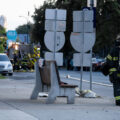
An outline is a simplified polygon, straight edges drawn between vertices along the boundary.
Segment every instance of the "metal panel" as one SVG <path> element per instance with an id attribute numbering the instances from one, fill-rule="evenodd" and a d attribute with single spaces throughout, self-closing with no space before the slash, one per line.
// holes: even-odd
<path id="1" fill-rule="evenodd" d="M 66 29 L 66 21 L 56 21 L 56 30 L 55 27 L 55 20 L 45 20 L 45 30 L 50 31 L 56 31 L 54 30 L 59 31 L 63 31 L 63 33 Z"/>
<path id="2" fill-rule="evenodd" d="M 85 10 L 84 13 L 84 21 L 93 21 L 93 10 Z"/>
<path id="3" fill-rule="evenodd" d="M 93 22 L 83 22 L 85 23 L 81 22 L 73 22 L 73 32 L 93 32 L 94 28 L 93 30 Z M 84 29 L 83 27 L 84 24 Z"/>
<path id="4" fill-rule="evenodd" d="M 83 32 L 83 24 L 84 26 L 83 22 L 73 22 L 73 32 Z"/>
<path id="5" fill-rule="evenodd" d="M 82 60 L 82 54 L 80 53 L 76 53 L 74 54 L 73 55 L 73 66 L 81 66 L 82 62 L 81 64 Z M 83 66 L 90 67 L 91 63 L 90 65 L 91 61 L 91 54 L 87 53 L 84 53 L 83 58 Z"/>
<path id="6" fill-rule="evenodd" d="M 66 10 L 59 9 L 59 11 L 57 8 L 57 20 L 66 20 Z"/>
<path id="7" fill-rule="evenodd" d="M 84 22 L 84 32 L 93 32 L 94 28 L 93 30 L 93 22 Z"/>
<path id="8" fill-rule="evenodd" d="M 56 19 L 59 20 L 66 20 L 66 10 L 63 10 L 59 9 L 61 10 L 57 9 L 46 9 L 45 14 L 45 19 L 55 19 L 55 12 L 57 12 L 57 14 Z"/>
<path id="9" fill-rule="evenodd" d="M 63 53 L 55 53 L 55 59 L 57 63 L 58 66 L 62 66 L 63 64 Z M 45 57 L 45 60 L 54 60 L 54 53 L 50 52 L 46 52 L 45 55 L 44 59 Z"/>
<path id="10" fill-rule="evenodd" d="M 73 21 L 83 21 L 83 11 L 73 11 Z"/>
<path id="11" fill-rule="evenodd" d="M 78 52 L 82 52 L 82 48 L 83 48 L 83 52 L 86 52 L 90 50 L 93 46 L 95 42 L 95 33 L 83 33 L 85 34 L 81 33 L 71 33 L 70 40 L 72 47 Z"/>
<path id="12" fill-rule="evenodd" d="M 55 52 L 60 50 L 64 45 L 65 41 L 65 37 L 63 32 L 56 32 L 56 40 L 54 43 L 54 41 L 55 32 L 46 32 L 44 37 L 44 41 L 47 48 L 53 52 L 54 50 L 54 44 L 55 42 L 56 43 L 55 46 Z"/>
<path id="13" fill-rule="evenodd" d="M 57 22 L 56 27 L 56 31 L 65 31 L 66 29 L 66 21 L 57 21 L 56 24 Z"/>
<path id="14" fill-rule="evenodd" d="M 45 12 L 45 19 L 55 19 L 55 9 L 46 9 Z"/>
<path id="15" fill-rule="evenodd" d="M 71 33 L 70 40 L 72 46 L 75 50 L 79 52 L 82 51 L 83 41 L 83 34 L 81 33 Z"/>
<path id="16" fill-rule="evenodd" d="M 45 30 L 52 31 L 54 31 L 55 27 L 55 21 L 53 20 L 45 20 Z"/>
<path id="17" fill-rule="evenodd" d="M 94 46 L 96 37 L 95 34 L 96 33 L 85 33 L 84 36 L 84 53 L 86 51 L 87 52 L 88 51 Z"/>

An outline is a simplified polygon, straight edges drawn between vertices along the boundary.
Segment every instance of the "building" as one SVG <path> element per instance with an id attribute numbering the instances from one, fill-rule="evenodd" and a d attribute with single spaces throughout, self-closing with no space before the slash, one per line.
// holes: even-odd
<path id="1" fill-rule="evenodd" d="M 5 16 L 1 15 L 0 18 L 0 25 L 6 29 L 7 27 L 7 20 Z"/>

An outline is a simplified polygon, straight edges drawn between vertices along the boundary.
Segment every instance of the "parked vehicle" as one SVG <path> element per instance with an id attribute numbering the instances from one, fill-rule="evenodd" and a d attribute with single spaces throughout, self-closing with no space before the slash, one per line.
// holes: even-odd
<path id="1" fill-rule="evenodd" d="M 95 71 L 100 70 L 100 69 L 102 65 L 105 61 L 105 59 L 99 58 L 92 58 L 92 67 L 93 71 Z"/>
<path id="2" fill-rule="evenodd" d="M 13 76 L 13 67 L 7 55 L 3 53 L 0 53 L 0 74 L 5 75 L 7 74 L 11 76 L 12 74 Z"/>

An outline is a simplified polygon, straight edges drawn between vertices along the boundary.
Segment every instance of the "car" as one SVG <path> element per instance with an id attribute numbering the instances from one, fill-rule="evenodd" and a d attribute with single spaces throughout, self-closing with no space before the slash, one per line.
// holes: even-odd
<path id="1" fill-rule="evenodd" d="M 102 65 L 105 61 L 105 59 L 99 58 L 92 58 L 92 67 L 93 71 L 95 71 L 100 70 L 100 69 Z"/>
<path id="2" fill-rule="evenodd" d="M 7 55 L 4 53 L 0 53 L 0 74 L 5 75 L 7 74 L 11 76 L 13 75 L 13 67 L 11 62 Z"/>

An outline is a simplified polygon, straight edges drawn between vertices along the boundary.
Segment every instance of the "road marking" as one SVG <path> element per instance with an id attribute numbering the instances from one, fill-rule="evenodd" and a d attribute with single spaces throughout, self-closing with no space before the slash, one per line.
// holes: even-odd
<path id="1" fill-rule="evenodd" d="M 113 87 L 113 85 L 107 84 L 96 82 L 92 82 L 92 84 L 101 85 L 102 86 Z M 61 76 L 68 79 L 79 80 L 80 82 L 80 79 L 75 77 L 67 76 Z M 83 82 L 85 82 L 89 83 L 91 82 L 87 80 L 83 80 Z"/>

